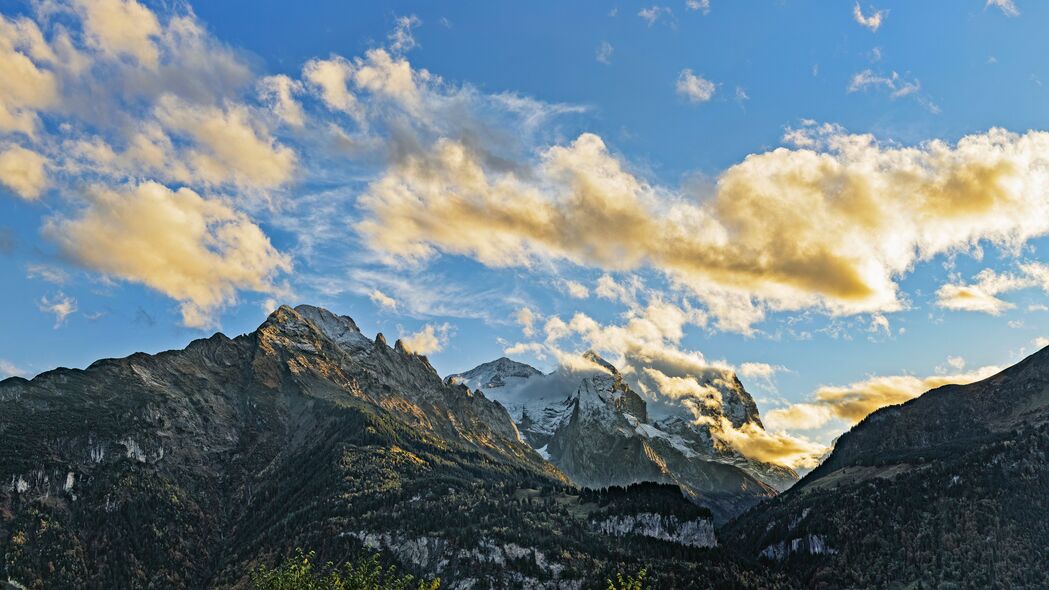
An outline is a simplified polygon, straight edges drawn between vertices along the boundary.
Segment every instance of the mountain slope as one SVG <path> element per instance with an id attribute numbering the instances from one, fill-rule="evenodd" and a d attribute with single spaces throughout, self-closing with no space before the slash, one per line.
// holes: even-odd
<path id="1" fill-rule="evenodd" d="M 710 516 L 694 512 L 686 500 L 645 502 L 646 491 L 626 491 L 628 500 L 609 504 L 568 487 L 564 476 L 519 439 L 515 426 L 500 405 L 461 386 L 444 384 L 425 358 L 362 335 L 352 320 L 312 306 L 278 309 L 255 332 L 232 339 L 218 334 L 177 351 L 99 361 L 84 370 L 57 369 L 28 381 L 14 377 L 0 383 L 0 577 L 32 587 L 220 587 L 242 585 L 253 565 L 291 554 L 296 546 L 318 551 L 318 559 L 339 561 L 372 550 L 416 573 L 442 576 L 448 587 L 586 587 L 618 568 L 658 567 L 667 582 L 713 578 L 730 584 L 783 583 L 702 546 Z"/>
<path id="2" fill-rule="evenodd" d="M 994 376 L 970 385 L 941 387 L 907 403 L 877 411 L 840 438 L 829 458 L 788 492 L 742 516 L 728 527 L 726 534 L 735 547 L 764 557 L 815 587 L 914 587 L 1039 588 L 1049 586 L 1049 519 L 1044 518 L 1049 505 L 1049 350 L 1044 350 Z"/>
<path id="3" fill-rule="evenodd" d="M 724 521 L 777 492 L 767 480 L 777 484 L 790 483 L 797 477 L 789 469 L 748 460 L 715 439 L 717 421 L 698 423 L 690 410 L 665 402 L 654 405 L 658 416 L 650 416 L 650 404 L 631 388 L 622 374 L 612 365 L 591 351 L 583 356 L 592 367 L 560 368 L 547 376 L 525 364 L 502 358 L 450 377 L 447 381 L 478 389 L 505 406 L 525 439 L 580 486 L 599 487 L 649 481 L 677 483 L 698 503 L 711 509 L 717 521 Z M 751 422 L 761 425 L 755 404 L 735 377 L 720 384 L 726 394 L 719 396 L 719 405 L 702 408 L 713 418 L 723 417 L 736 427 Z"/>

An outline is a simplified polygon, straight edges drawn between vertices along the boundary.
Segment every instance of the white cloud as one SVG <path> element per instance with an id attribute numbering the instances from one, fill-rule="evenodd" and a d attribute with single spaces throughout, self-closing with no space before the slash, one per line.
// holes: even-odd
<path id="1" fill-rule="evenodd" d="M 853 18 L 857 23 L 875 33 L 879 29 L 888 13 L 888 10 L 878 10 L 872 8 L 872 12 L 868 15 L 864 15 L 859 2 L 855 2 L 853 10 Z"/>
<path id="2" fill-rule="evenodd" d="M 998 8 L 1007 16 L 1014 17 L 1020 15 L 1020 11 L 1015 4 L 1014 0 L 987 0 L 985 6 L 989 7 L 993 6 Z"/>
<path id="3" fill-rule="evenodd" d="M 611 63 L 611 60 L 614 50 L 613 46 L 607 41 L 602 41 L 597 48 L 595 55 L 596 60 L 599 62 L 607 65 Z"/>
<path id="4" fill-rule="evenodd" d="M 701 11 L 704 15 L 709 14 L 711 6 L 710 5 L 710 0 L 686 0 L 686 9 L 693 11 Z"/>
<path id="5" fill-rule="evenodd" d="M 1044 337 L 1040 336 L 1032 339 L 1032 344 L 1039 350 L 1048 346 L 1049 346 L 1049 338 Z"/>
<path id="6" fill-rule="evenodd" d="M 402 54 L 417 47 L 417 42 L 413 34 L 413 29 L 423 24 L 420 19 L 414 15 L 397 17 L 394 28 L 388 36 L 390 42 L 389 47 L 390 51 L 396 54 Z"/>
<path id="7" fill-rule="evenodd" d="M 55 319 L 54 328 L 57 329 L 64 324 L 68 316 L 78 310 L 76 299 L 69 296 L 59 291 L 54 297 L 43 296 L 39 301 L 38 306 L 40 310 L 54 315 Z"/>
<path id="8" fill-rule="evenodd" d="M 637 13 L 644 20 L 650 27 L 663 18 L 669 18 L 673 15 L 670 7 L 654 5 L 650 7 L 644 8 Z"/>
<path id="9" fill-rule="evenodd" d="M 712 82 L 700 76 L 695 75 L 691 69 L 683 69 L 680 73 L 676 83 L 676 89 L 677 93 L 693 103 L 700 103 L 710 101 L 716 90 L 716 85 Z"/>
<path id="10" fill-rule="evenodd" d="M 9 361 L 0 358 L 0 378 L 25 375 L 25 371 Z"/>

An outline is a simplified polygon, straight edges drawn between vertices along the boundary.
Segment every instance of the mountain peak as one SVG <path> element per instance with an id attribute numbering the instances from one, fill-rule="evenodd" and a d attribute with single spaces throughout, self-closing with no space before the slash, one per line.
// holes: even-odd
<path id="1" fill-rule="evenodd" d="M 590 349 L 583 353 L 582 357 L 607 370 L 614 375 L 620 374 L 616 367 L 602 357 L 594 350 Z"/>

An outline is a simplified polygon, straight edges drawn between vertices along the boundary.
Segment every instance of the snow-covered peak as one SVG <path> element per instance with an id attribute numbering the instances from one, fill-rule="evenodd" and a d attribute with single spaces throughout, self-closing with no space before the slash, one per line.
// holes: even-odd
<path id="1" fill-rule="evenodd" d="M 539 370 L 527 364 L 515 361 L 505 357 L 500 358 L 480 365 L 468 371 L 449 376 L 448 380 L 455 383 L 461 383 L 474 390 L 482 390 L 489 394 L 493 389 L 518 385 L 529 378 L 542 374 Z"/>

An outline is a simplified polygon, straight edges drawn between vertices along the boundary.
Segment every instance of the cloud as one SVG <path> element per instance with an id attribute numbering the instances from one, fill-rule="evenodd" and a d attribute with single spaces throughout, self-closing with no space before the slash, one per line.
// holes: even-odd
<path id="1" fill-rule="evenodd" d="M 305 116 L 301 104 L 295 99 L 294 95 L 304 93 L 304 84 L 285 75 L 265 76 L 258 81 L 257 86 L 261 97 L 268 102 L 273 110 L 282 121 L 290 126 L 300 128 L 304 126 Z"/>
<path id="2" fill-rule="evenodd" d="M 614 50 L 613 46 L 608 41 L 602 41 L 596 50 L 595 57 L 597 61 L 606 65 L 611 64 L 611 60 Z"/>
<path id="3" fill-rule="evenodd" d="M 59 217 L 51 219 L 45 227 L 45 234 L 61 246 L 67 256 L 85 267 L 126 280 L 144 284 L 179 301 L 184 325 L 205 328 L 214 323 L 213 314 L 222 306 L 233 302 L 241 289 L 273 294 L 281 291 L 274 283 L 275 275 L 291 270 L 290 260 L 274 248 L 262 230 L 245 216 L 218 200 L 209 200 L 186 188 L 173 191 L 155 182 L 146 182 L 116 190 L 96 187 L 86 208 L 73 218 Z"/>
<path id="4" fill-rule="evenodd" d="M 1007 310 L 1016 306 L 997 297 L 1001 294 L 1033 287 L 1039 287 L 1049 294 L 1049 265 L 1038 262 L 1025 262 L 1018 265 L 1019 274 L 996 271 L 990 268 L 984 269 L 975 275 L 974 282 L 967 284 L 956 282 L 945 284 L 937 290 L 937 305 L 942 308 L 960 311 L 984 312 L 996 316 Z"/>
<path id="5" fill-rule="evenodd" d="M 637 13 L 650 27 L 663 18 L 669 18 L 672 16 L 672 12 L 669 7 L 654 5 L 650 7 L 644 8 Z"/>
<path id="6" fill-rule="evenodd" d="M 931 389 L 950 384 L 966 384 L 981 380 L 999 372 L 1002 368 L 995 366 L 984 366 L 969 372 L 944 375 L 936 375 L 922 378 L 906 375 L 874 377 L 842 387 L 832 386 L 821 387 L 812 396 L 811 401 L 791 405 L 787 408 L 771 410 L 765 414 L 765 423 L 771 427 L 792 430 L 811 430 L 819 428 L 836 419 L 852 426 L 877 409 L 906 402 Z"/>
<path id="7" fill-rule="evenodd" d="M 389 310 L 395 310 L 398 305 L 395 299 L 387 295 L 378 289 L 373 289 L 369 295 L 369 297 L 374 303 L 382 308 Z"/>
<path id="8" fill-rule="evenodd" d="M 563 280 L 561 284 L 570 297 L 578 299 L 587 299 L 590 295 L 590 291 L 584 284 L 571 280 Z"/>
<path id="9" fill-rule="evenodd" d="M 996 295 L 1032 286 L 1034 283 L 1027 277 L 999 273 L 987 267 L 975 276 L 976 282 L 971 284 L 946 284 L 937 289 L 937 305 L 942 308 L 958 311 L 970 311 L 987 313 L 993 315 L 999 315 L 1006 310 L 1011 309 L 1014 305 L 998 298 Z"/>
<path id="10" fill-rule="evenodd" d="M 69 275 L 63 270 L 59 268 L 41 264 L 30 264 L 27 267 L 26 277 L 32 279 L 40 279 L 53 284 L 62 285 L 69 281 Z"/>
<path id="11" fill-rule="evenodd" d="M 686 0 L 686 9 L 693 11 L 701 11 L 705 15 L 709 14 L 711 6 L 710 5 L 710 0 Z"/>
<path id="12" fill-rule="evenodd" d="M 159 60 L 159 53 L 155 42 L 161 31 L 161 26 L 155 14 L 147 8 L 134 0 L 73 0 L 75 9 L 82 19 L 86 39 L 89 46 L 112 58 L 130 58 L 147 67 L 156 68 Z"/>
<path id="13" fill-rule="evenodd" d="M 882 89 L 888 91 L 891 99 L 910 97 L 931 113 L 937 114 L 941 112 L 939 106 L 921 92 L 921 83 L 918 79 L 906 80 L 894 71 L 887 75 L 873 72 L 870 68 L 854 74 L 846 91 L 850 93 L 872 89 Z"/>
<path id="14" fill-rule="evenodd" d="M 417 42 L 413 34 L 413 29 L 423 24 L 420 19 L 414 15 L 409 15 L 396 18 L 395 27 L 388 36 L 390 51 L 396 54 L 402 54 L 417 47 Z"/>
<path id="15" fill-rule="evenodd" d="M 1032 344 L 1039 350 L 1049 346 L 1049 338 L 1044 337 L 1040 336 L 1033 339 Z"/>
<path id="16" fill-rule="evenodd" d="M 735 448 L 746 457 L 760 461 L 774 463 L 793 468 L 815 468 L 819 463 L 820 459 L 830 449 L 825 445 L 782 432 L 770 431 L 748 422 L 737 429 L 723 420 L 719 434 L 720 438 Z"/>
<path id="17" fill-rule="evenodd" d="M 48 183 L 48 178 L 46 169 L 47 159 L 43 156 L 31 150 L 15 145 L 0 151 L 0 183 L 6 186 L 20 197 L 26 200 L 35 200 L 41 195 Z"/>
<path id="18" fill-rule="evenodd" d="M 694 292 L 725 325 L 742 331 L 763 317 L 763 310 L 821 309 L 833 315 L 893 312 L 903 308 L 897 282 L 919 262 L 941 254 L 971 251 L 984 241 L 1014 252 L 1028 240 L 1049 233 L 1049 180 L 1039 171 L 1049 163 L 1049 133 L 1034 131 L 1018 134 L 999 129 L 964 137 L 954 144 L 936 140 L 912 146 L 883 145 L 870 135 L 850 135 L 835 127 L 806 126 L 801 130 L 808 146 L 753 154 L 720 174 L 713 197 L 704 200 L 641 180 L 594 134 L 583 134 L 569 144 L 549 147 L 520 174 L 518 168 L 494 167 L 469 145 L 445 138 L 437 141 L 430 152 L 408 155 L 372 184 L 359 202 L 366 216 L 357 228 L 366 243 L 393 263 L 418 264 L 442 252 L 470 256 L 491 267 L 531 266 L 539 260 L 563 259 L 613 272 L 655 267 Z"/>
<path id="19" fill-rule="evenodd" d="M 522 326 L 523 334 L 527 337 L 533 336 L 535 332 L 534 325 L 538 317 L 529 307 L 521 307 L 514 316 L 518 324 Z"/>
<path id="20" fill-rule="evenodd" d="M 993 6 L 999 8 L 1005 16 L 1015 17 L 1020 15 L 1020 11 L 1016 6 L 1014 0 L 987 0 L 985 7 L 989 7 Z"/>
<path id="21" fill-rule="evenodd" d="M 43 296 L 38 303 L 38 308 L 42 311 L 53 314 L 55 317 L 54 329 L 57 329 L 63 325 L 68 316 L 78 310 L 76 299 L 68 296 L 61 292 L 59 292 L 52 297 Z"/>
<path id="22" fill-rule="evenodd" d="M 451 326 L 447 323 L 439 325 L 427 324 L 419 331 L 401 338 L 402 343 L 408 351 L 421 355 L 428 355 L 442 350 L 447 343 Z"/>
<path id="23" fill-rule="evenodd" d="M 855 2 L 853 12 L 853 18 L 857 23 L 875 33 L 879 29 L 888 13 L 888 10 L 877 10 L 872 8 L 872 13 L 869 15 L 864 15 L 859 2 Z"/>
<path id="24" fill-rule="evenodd" d="M 11 362 L 0 358 L 0 378 L 4 378 L 14 376 L 23 376 L 26 372 Z"/>
<path id="25" fill-rule="evenodd" d="M 695 75 L 691 69 L 683 69 L 680 73 L 676 83 L 676 89 L 677 93 L 693 103 L 700 103 L 709 101 L 712 97 L 716 90 L 716 85 L 700 76 Z"/>
<path id="26" fill-rule="evenodd" d="M 775 384 L 774 377 L 778 373 L 787 371 L 786 367 L 758 362 L 744 362 L 739 367 L 739 373 L 744 379 L 753 380 L 766 390 L 775 391 Z"/>
<path id="27" fill-rule="evenodd" d="M 265 129 L 253 124 L 253 114 L 244 106 L 231 105 L 224 108 L 195 106 L 166 95 L 158 101 L 155 116 L 169 131 L 192 140 L 195 144 L 184 151 L 184 159 L 190 171 L 189 178 L 207 185 L 233 184 L 244 187 L 272 188 L 290 181 L 297 157 L 291 149 L 276 142 Z"/>
<path id="28" fill-rule="evenodd" d="M 34 137 L 38 123 L 36 111 L 54 106 L 58 99 L 58 79 L 48 66 L 54 66 L 58 57 L 44 38 L 37 24 L 27 18 L 9 19 L 0 14 L 0 132 L 17 132 Z"/>

